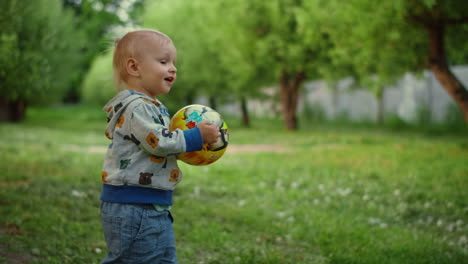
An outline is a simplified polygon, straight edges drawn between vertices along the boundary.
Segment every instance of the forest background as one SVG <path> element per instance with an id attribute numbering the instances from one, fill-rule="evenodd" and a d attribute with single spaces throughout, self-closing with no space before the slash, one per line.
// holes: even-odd
<path id="1" fill-rule="evenodd" d="M 468 118 L 468 94 L 464 86 L 449 68 L 454 65 L 464 65 L 468 61 L 466 4 L 462 1 L 414 0 L 410 1 L 396 0 L 377 3 L 368 0 L 336 1 L 312 1 L 288 0 L 266 1 L 215 1 L 197 0 L 193 1 L 89 0 L 41 0 L 35 2 L 7 0 L 0 16 L 1 36 L 0 48 L 1 120 L 23 120 L 27 106 L 62 103 L 80 103 L 101 105 L 115 93 L 112 80 L 111 57 L 114 40 L 127 31 L 140 27 L 161 30 L 172 37 L 178 49 L 178 80 L 170 95 L 163 99 L 173 111 L 193 102 L 200 96 L 206 97 L 212 107 L 237 101 L 244 126 L 249 126 L 249 99 L 272 100 L 278 104 L 285 128 L 292 131 L 299 127 L 297 105 L 305 81 L 325 80 L 331 92 L 338 90 L 337 83 L 344 78 L 352 78 L 353 87 L 370 91 L 379 103 L 377 108 L 378 124 L 385 123 L 382 99 L 386 86 L 393 84 L 406 73 L 422 74 L 424 70 L 430 70 L 456 106 L 455 118 L 459 124 Z M 275 87 L 274 97 L 265 96 L 265 87 Z M 404 120 L 388 120 L 401 125 Z"/>

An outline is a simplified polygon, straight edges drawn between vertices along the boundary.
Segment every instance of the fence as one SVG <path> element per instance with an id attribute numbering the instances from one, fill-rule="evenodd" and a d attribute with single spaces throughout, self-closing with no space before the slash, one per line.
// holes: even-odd
<path id="1" fill-rule="evenodd" d="M 382 101 L 384 117 L 395 116 L 409 123 L 418 121 L 422 114 L 427 121 L 438 123 L 444 123 L 446 119 L 456 107 L 452 99 L 438 82 L 430 71 L 426 71 L 420 76 L 408 73 L 399 79 L 395 85 L 385 87 Z M 338 82 L 336 92 L 332 91 L 324 81 L 311 81 L 305 83 L 299 100 L 298 113 L 314 110 L 320 111 L 324 118 L 331 120 L 344 116 L 348 119 L 354 121 L 377 121 L 378 101 L 370 92 L 363 88 L 352 88 L 352 81 L 349 77 Z M 249 111 L 253 115 L 259 117 L 272 117 L 278 115 L 280 111 L 280 106 L 274 99 L 262 100 L 253 99 L 248 102 Z M 468 86 L 468 66 L 456 66 L 451 69 L 465 87 Z M 238 103 L 223 105 L 221 111 L 233 115 L 240 115 Z M 273 99 L 277 89 L 269 88 L 264 91 Z"/>

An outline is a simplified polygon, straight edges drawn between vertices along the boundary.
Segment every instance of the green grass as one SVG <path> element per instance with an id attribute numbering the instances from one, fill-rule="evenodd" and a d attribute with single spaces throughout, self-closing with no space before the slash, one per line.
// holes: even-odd
<path id="1" fill-rule="evenodd" d="M 185 177 L 176 190 L 173 210 L 179 262 L 214 264 L 236 263 L 281 264 L 296 263 L 466 263 L 468 258 L 468 139 L 464 135 L 419 133 L 415 131 L 400 132 L 368 127 L 348 129 L 343 127 L 310 125 L 298 132 L 285 132 L 277 121 L 258 121 L 252 129 L 236 128 L 237 120 L 230 119 L 230 144 L 273 144 L 284 147 L 288 152 L 228 153 L 219 161 L 209 166 L 197 167 L 181 164 Z M 103 133 L 105 118 L 99 110 L 85 107 L 50 108 L 29 110 L 27 121 L 21 124 L 0 124 L 0 263 L 99 263 L 106 251 L 99 217 L 100 171 L 104 154 L 96 151 L 109 144 Z"/>

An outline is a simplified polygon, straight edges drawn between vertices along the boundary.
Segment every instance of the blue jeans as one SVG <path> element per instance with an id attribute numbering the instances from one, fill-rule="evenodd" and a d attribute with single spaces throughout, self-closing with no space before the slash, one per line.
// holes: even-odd
<path id="1" fill-rule="evenodd" d="M 172 224 L 173 220 L 169 211 L 156 211 L 152 205 L 136 204 L 121 204 L 117 203 L 101 202 L 101 219 L 105 238 L 109 252 L 102 262 L 104 264 L 110 263 L 141 264 L 159 264 L 168 263 L 177 264 L 174 233 Z"/>

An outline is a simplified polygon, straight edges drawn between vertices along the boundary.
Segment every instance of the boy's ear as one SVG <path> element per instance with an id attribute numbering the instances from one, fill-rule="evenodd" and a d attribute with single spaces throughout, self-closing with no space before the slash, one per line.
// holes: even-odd
<path id="1" fill-rule="evenodd" d="M 134 58 L 128 58 L 126 64 L 126 68 L 127 72 L 130 76 L 139 77 L 140 75 L 139 70 L 139 66 L 137 62 Z"/>

